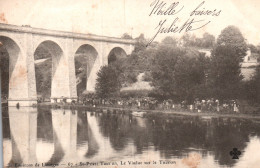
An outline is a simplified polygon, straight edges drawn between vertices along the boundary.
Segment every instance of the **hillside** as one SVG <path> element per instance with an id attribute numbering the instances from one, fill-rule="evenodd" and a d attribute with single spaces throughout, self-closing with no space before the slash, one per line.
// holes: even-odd
<path id="1" fill-rule="evenodd" d="M 134 83 L 128 85 L 130 86 L 124 87 L 120 90 L 123 91 L 137 90 L 152 90 L 153 88 L 150 84 L 150 82 L 146 81 L 144 81 L 144 77 L 145 73 L 140 73 L 137 77 L 137 81 Z"/>
<path id="2" fill-rule="evenodd" d="M 44 59 L 36 60 L 35 62 L 35 66 L 36 82 L 36 86 L 37 94 L 38 96 L 49 97 L 51 96 L 51 88 L 52 64 L 52 59 L 50 58 L 48 59 Z"/>

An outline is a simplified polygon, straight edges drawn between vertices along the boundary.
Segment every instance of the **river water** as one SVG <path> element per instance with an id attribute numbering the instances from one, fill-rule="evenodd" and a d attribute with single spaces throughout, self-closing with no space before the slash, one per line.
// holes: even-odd
<path id="1" fill-rule="evenodd" d="M 229 167 L 241 168 L 248 167 L 254 167 L 258 168 L 260 164 L 260 120 L 200 117 L 196 116 L 183 116 L 175 115 L 170 118 L 163 118 L 159 116 L 147 117 L 148 118 L 135 117 L 128 114 L 114 114 L 100 113 L 83 110 L 77 110 L 24 108 L 6 107 L 2 108 L 3 122 L 3 132 L 4 162 L 5 166 L 18 166 L 33 167 L 37 164 L 41 166 L 55 165 L 58 167 L 64 167 L 73 166 L 77 167 L 100 166 L 104 168 L 127 165 L 126 167 L 168 167 L 210 168 Z M 238 159 L 232 159 L 230 152 L 234 147 L 241 151 Z M 134 165 L 127 161 L 134 161 Z"/>

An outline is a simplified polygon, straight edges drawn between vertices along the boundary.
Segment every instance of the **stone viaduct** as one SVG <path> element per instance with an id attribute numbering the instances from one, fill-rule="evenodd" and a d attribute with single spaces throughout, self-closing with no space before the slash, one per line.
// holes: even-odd
<path id="1" fill-rule="evenodd" d="M 36 103 L 37 99 L 34 57 L 34 53 L 39 46 L 47 48 L 52 56 L 52 72 L 51 95 L 51 100 L 57 99 L 59 102 L 62 98 L 66 98 L 68 102 L 74 99 L 77 99 L 77 91 L 74 58 L 78 50 L 87 46 L 85 49 L 90 48 L 94 49 L 97 54 L 94 59 L 92 59 L 90 72 L 87 81 L 87 91 L 94 91 L 97 73 L 101 66 L 108 64 L 108 56 L 111 51 L 116 48 L 122 49 L 128 56 L 134 48 L 135 40 L 109 37 L 60 31 L 57 31 L 35 28 L 27 26 L 17 26 L 5 24 L 0 24 L 0 45 L 4 46 L 9 55 L 9 89 L 8 104 L 10 106 L 15 106 L 19 102 L 20 106 L 30 106 Z M 1 67 L 4 68 L 8 68 L 8 67 Z"/>

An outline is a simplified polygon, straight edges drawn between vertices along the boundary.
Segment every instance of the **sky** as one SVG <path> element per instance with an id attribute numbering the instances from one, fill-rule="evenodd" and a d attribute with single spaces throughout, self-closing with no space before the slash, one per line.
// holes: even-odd
<path id="1" fill-rule="evenodd" d="M 205 3 L 198 9 L 203 10 L 221 10 L 220 16 L 190 16 L 190 13 L 204 0 L 182 0 L 178 1 L 172 0 L 163 0 L 166 3 L 165 8 L 169 7 L 172 3 L 180 2 L 175 9 L 179 10 L 183 5 L 183 9 L 178 13 L 174 15 L 149 15 L 153 8 L 151 5 L 158 1 L 162 3 L 162 0 L 0 0 L 0 22 L 15 25 L 29 25 L 32 27 L 81 33 L 88 33 L 107 36 L 120 37 L 125 33 L 137 37 L 142 33 L 148 38 L 152 38 L 158 30 L 158 25 L 161 20 L 168 19 L 163 26 L 169 27 L 174 20 L 178 17 L 177 27 L 183 25 L 187 19 L 204 20 L 196 24 L 192 27 L 198 27 L 209 21 L 211 22 L 200 29 L 189 32 L 199 37 L 206 32 L 218 36 L 223 29 L 229 25 L 234 25 L 238 27 L 249 43 L 255 44 L 260 44 L 260 0 L 205 0 Z M 172 33 L 158 34 L 154 40 L 159 41 L 167 36 L 181 37 L 185 32 L 183 31 L 180 33 Z"/>

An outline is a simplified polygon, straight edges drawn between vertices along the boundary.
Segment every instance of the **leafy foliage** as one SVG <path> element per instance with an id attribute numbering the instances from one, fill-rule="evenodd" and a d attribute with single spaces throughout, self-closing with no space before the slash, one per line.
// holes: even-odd
<path id="1" fill-rule="evenodd" d="M 35 65 L 36 77 L 36 86 L 37 94 L 42 96 L 45 97 L 50 97 L 51 95 L 51 91 L 52 67 L 52 60 L 51 58 L 38 65 Z"/>
<path id="2" fill-rule="evenodd" d="M 258 48 L 252 44 L 249 44 L 248 46 L 251 51 L 251 53 L 259 53 Z"/>
<path id="3" fill-rule="evenodd" d="M 132 38 L 129 34 L 125 33 L 124 33 L 121 38 L 126 39 L 132 39 Z"/>
<path id="4" fill-rule="evenodd" d="M 208 68 L 209 63 L 209 59 L 205 57 L 205 54 L 203 54 L 198 51 L 193 49 L 183 48 L 175 46 L 161 45 L 158 49 L 154 58 L 154 65 L 152 71 L 152 84 L 155 88 L 154 94 L 162 98 L 170 98 L 178 101 L 183 100 L 191 100 L 196 97 L 200 96 L 197 90 L 200 86 L 205 84 L 205 71 L 206 73 Z"/>
<path id="5" fill-rule="evenodd" d="M 164 38 L 161 43 L 164 45 L 168 45 L 177 46 L 177 40 L 175 38 L 168 36 Z"/>
<path id="6" fill-rule="evenodd" d="M 242 79 L 241 70 L 240 71 L 242 59 L 246 54 L 247 49 L 247 45 L 244 38 L 238 28 L 233 26 L 229 26 L 223 30 L 219 36 L 217 40 L 217 44 L 214 49 L 212 53 L 212 64 L 211 68 L 210 75 L 212 82 L 212 88 L 215 92 L 215 96 L 219 97 L 221 99 L 233 99 L 238 98 L 240 85 Z"/>
<path id="7" fill-rule="evenodd" d="M 158 48 L 158 49 L 155 55 L 154 60 L 154 65 L 152 69 L 152 84 L 155 88 L 155 92 L 161 97 L 171 97 L 175 95 L 175 83 L 174 76 L 175 64 L 177 63 L 178 57 L 182 56 L 184 55 L 184 51 L 176 47 L 171 47 L 163 45 Z"/>
<path id="8" fill-rule="evenodd" d="M 97 96 L 103 98 L 107 98 L 112 97 L 118 94 L 119 94 L 120 88 L 121 88 L 121 84 L 119 80 L 119 73 L 115 67 L 110 65 L 106 66 L 103 66 L 97 74 L 97 78 L 96 87 L 95 86 Z"/>
<path id="9" fill-rule="evenodd" d="M 175 66 L 174 73 L 175 82 L 176 84 L 175 89 L 178 96 L 181 100 L 188 100 L 188 102 L 192 102 L 195 98 L 199 97 L 200 98 L 204 98 L 201 96 L 206 96 L 202 94 L 200 94 L 201 90 L 206 87 L 206 73 L 209 67 L 209 59 L 205 57 L 205 55 L 199 52 L 195 53 L 187 52 L 184 56 L 179 58 Z"/>
<path id="10" fill-rule="evenodd" d="M 242 98 L 247 99 L 245 100 L 249 100 L 254 103 L 259 103 L 260 101 L 260 84 L 259 86 L 260 82 L 260 65 L 258 65 L 256 69 L 255 73 L 252 79 L 253 80 L 248 81 L 243 83 L 243 90 L 242 94 L 243 92 Z"/>
<path id="11" fill-rule="evenodd" d="M 246 54 L 246 50 L 247 52 L 248 47 L 246 43 L 246 41 L 242 34 L 238 28 L 234 26 L 229 26 L 222 30 L 222 31 L 217 40 L 217 47 L 222 46 L 226 46 L 228 49 L 228 47 L 234 51 L 240 59 L 241 62 L 242 60 L 242 59 Z"/>
<path id="12" fill-rule="evenodd" d="M 3 52 L 0 52 L 1 56 L 0 54 L 0 59 L 1 75 L 0 73 L 1 77 L 1 95 L 6 96 L 8 95 L 9 87 L 9 67 L 8 69 L 9 65 L 9 55 L 8 55 L 6 50 L 4 49 L 6 48 L 1 47 L 0 50 L 1 51 Z"/>
<path id="13" fill-rule="evenodd" d="M 194 35 L 186 34 L 181 38 L 183 45 L 184 46 L 189 47 L 206 48 L 212 48 L 215 44 L 215 37 L 212 35 L 206 32 L 207 33 L 204 33 L 202 38 L 199 38 Z"/>

